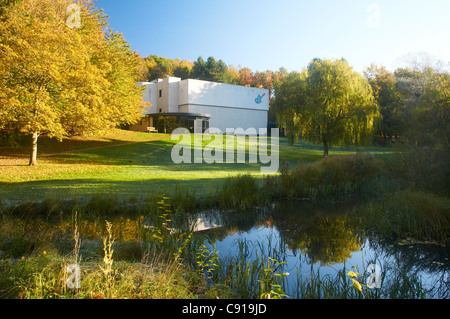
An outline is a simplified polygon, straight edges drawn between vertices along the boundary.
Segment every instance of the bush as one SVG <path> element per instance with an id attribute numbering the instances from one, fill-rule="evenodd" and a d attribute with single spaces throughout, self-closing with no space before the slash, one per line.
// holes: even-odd
<path id="1" fill-rule="evenodd" d="M 450 149 L 446 146 L 425 146 L 419 147 L 405 144 L 397 147 L 397 152 L 392 164 L 393 170 L 399 178 L 408 181 L 413 184 L 415 188 L 425 191 L 429 191 L 446 196 L 449 196 L 450 182 L 450 167 L 449 163 L 450 157 Z"/>
<path id="2" fill-rule="evenodd" d="M 336 156 L 306 165 L 300 165 L 293 170 L 289 170 L 284 166 L 279 177 L 268 177 L 265 181 L 265 188 L 280 197 L 315 200 L 321 198 L 331 196 L 343 196 L 363 192 L 377 192 L 379 181 L 383 176 L 384 171 L 381 162 L 375 159 L 373 155 L 360 153 L 350 156 Z"/>

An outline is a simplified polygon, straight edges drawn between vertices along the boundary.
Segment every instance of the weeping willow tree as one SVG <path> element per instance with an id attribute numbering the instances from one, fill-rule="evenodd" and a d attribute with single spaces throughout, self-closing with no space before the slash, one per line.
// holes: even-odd
<path id="1" fill-rule="evenodd" d="M 350 145 L 366 145 L 372 141 L 374 131 L 378 124 L 381 117 L 378 106 L 374 100 L 371 87 L 366 79 L 361 75 L 353 70 L 345 60 L 326 60 L 314 59 L 302 73 L 292 72 L 275 93 L 275 106 L 281 122 L 291 143 L 300 136 L 317 144 L 322 144 L 324 148 L 324 157 L 328 158 L 328 151 L 331 146 Z"/>

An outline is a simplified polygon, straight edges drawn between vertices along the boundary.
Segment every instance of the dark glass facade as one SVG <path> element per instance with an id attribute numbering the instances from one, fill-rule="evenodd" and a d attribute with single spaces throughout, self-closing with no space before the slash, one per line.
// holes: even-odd
<path id="1" fill-rule="evenodd" d="M 209 128 L 209 124 L 210 116 L 206 114 L 184 113 L 156 113 L 146 115 L 153 118 L 153 126 L 157 129 L 159 133 L 172 133 L 175 129 L 180 128 L 184 128 L 188 129 L 190 133 L 195 133 L 195 125 L 196 121 L 201 121 L 201 133 L 203 133 Z"/>

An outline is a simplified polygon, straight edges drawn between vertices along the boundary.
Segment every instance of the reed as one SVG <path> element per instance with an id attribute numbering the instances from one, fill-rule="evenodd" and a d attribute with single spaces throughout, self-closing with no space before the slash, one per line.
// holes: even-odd
<path id="1" fill-rule="evenodd" d="M 354 212 L 351 216 L 356 216 L 359 223 L 359 227 L 363 228 L 372 233 L 382 237 L 389 238 L 394 237 L 400 239 L 413 238 L 417 240 L 424 240 L 437 241 L 444 245 L 450 244 L 450 201 L 447 197 L 442 197 L 433 194 L 410 190 L 404 190 L 389 194 L 384 196 L 378 200 L 370 203 L 364 207 Z"/>
<path id="2" fill-rule="evenodd" d="M 0 259 L 0 298 L 91 298 L 96 299 L 121 297 L 126 298 L 242 298 L 246 299 L 269 298 L 331 299 L 426 298 L 449 298 L 448 291 L 431 291 L 422 285 L 421 278 L 414 274 L 413 270 L 393 264 L 382 264 L 381 289 L 364 288 L 363 293 L 355 290 L 345 265 L 334 274 L 322 275 L 319 269 L 304 273 L 297 268 L 296 274 L 288 274 L 284 264 L 285 245 L 268 237 L 264 240 L 253 242 L 241 239 L 234 241 L 234 253 L 223 257 L 214 247 L 207 249 L 203 244 L 205 238 L 200 236 L 176 245 L 170 251 L 181 254 L 165 253 L 157 250 L 147 249 L 143 258 L 139 262 L 118 261 L 113 259 L 113 244 L 116 245 L 112 231 L 112 224 L 107 223 L 103 244 L 104 258 L 79 260 L 82 278 L 80 290 L 68 289 L 65 281 L 67 277 L 66 270 L 67 258 L 54 252 L 35 251 L 29 256 L 19 259 Z M 356 279 L 364 285 L 369 274 L 361 271 L 361 276 Z M 365 263 L 374 263 L 381 264 L 376 260 Z M 443 283 L 449 278 L 442 277 Z"/>
<path id="3" fill-rule="evenodd" d="M 268 204 L 270 202 L 270 198 L 263 192 L 262 192 L 257 180 L 250 175 L 246 174 L 234 177 L 230 177 L 226 179 L 222 187 L 215 194 L 211 195 L 210 206 L 223 209 L 242 210 L 248 210 L 257 206 Z"/>
<path id="4" fill-rule="evenodd" d="M 430 289 L 423 286 L 422 281 L 420 276 L 412 274 L 401 267 L 390 268 L 388 265 L 384 265 L 381 275 L 381 288 L 368 287 L 365 285 L 368 273 L 363 273 L 361 278 L 355 279 L 348 275 L 349 270 L 344 267 L 336 272 L 334 275 L 330 274 L 320 275 L 320 269 L 313 271 L 308 275 L 301 275 L 297 268 L 297 277 L 296 284 L 292 293 L 293 298 L 300 299 L 415 299 L 438 298 L 448 298 L 448 291 L 438 291 L 434 292 Z M 355 280 L 358 284 L 355 285 Z"/>
<path id="5" fill-rule="evenodd" d="M 268 177 L 265 180 L 264 188 L 270 193 L 277 197 L 292 199 L 305 199 L 313 201 L 333 197 L 343 197 L 362 193 L 375 194 L 381 189 L 385 176 L 382 162 L 370 154 L 359 154 L 348 156 L 336 156 L 308 164 L 300 164 L 296 168 L 289 170 L 287 162 L 283 162 L 280 176 Z"/>
<path id="6" fill-rule="evenodd" d="M 285 262 L 281 260 L 283 258 L 282 249 L 283 243 L 276 248 L 273 243 L 273 239 L 269 236 L 263 241 L 253 242 L 243 239 L 239 239 L 234 242 L 233 247 L 235 251 L 232 255 L 225 256 L 221 255 L 216 261 L 210 290 L 217 286 L 226 286 L 229 292 L 234 298 L 253 299 L 276 299 L 288 297 L 285 292 L 288 288 L 288 283 L 286 279 L 288 273 L 284 271 Z"/>
<path id="7" fill-rule="evenodd" d="M 104 275 L 105 281 L 105 290 L 108 298 L 112 298 L 114 294 L 113 289 L 115 273 L 114 269 L 112 268 L 113 262 L 113 254 L 114 250 L 112 248 L 114 241 L 112 230 L 112 224 L 106 220 L 106 227 L 107 235 L 102 238 L 103 242 L 104 257 L 103 260 L 104 265 L 99 267 Z"/>
<path id="8" fill-rule="evenodd" d="M 66 201 L 51 198 L 40 203 L 25 203 L 19 206 L 1 209 L 0 234 L 2 255 L 0 259 L 0 297 L 27 298 L 113 298 L 118 296 L 132 298 L 189 298 L 196 297 L 267 298 L 288 297 L 299 298 L 425 298 L 429 296 L 420 279 L 397 266 L 385 267 L 396 271 L 383 273 L 383 288 L 379 290 L 365 290 L 363 294 L 354 289 L 345 269 L 339 271 L 334 275 L 321 275 L 318 271 L 304 277 L 297 270 L 297 281 L 292 285 L 284 268 L 284 242 L 276 245 L 272 239 L 263 242 L 235 241 L 235 254 L 223 257 L 213 249 L 208 252 L 203 245 L 205 238 L 195 235 L 188 229 L 175 229 L 177 219 L 186 218 L 185 212 L 204 207 L 214 207 L 241 211 L 270 203 L 273 198 L 281 197 L 317 199 L 364 193 L 378 193 L 380 180 L 385 178 L 382 166 L 370 156 L 357 155 L 346 159 L 329 159 L 320 163 L 303 166 L 291 171 L 283 169 L 281 175 L 267 178 L 262 188 L 255 177 L 244 175 L 228 179 L 221 188 L 201 199 L 193 193 L 185 193 L 181 189 L 176 196 L 149 196 L 145 200 L 133 199 L 126 201 L 98 195 L 87 201 Z M 450 231 L 449 202 L 447 198 L 412 190 L 405 190 L 382 196 L 379 200 L 353 212 L 352 217 L 360 227 L 379 236 L 433 240 L 448 244 Z M 114 226 L 120 228 L 122 218 L 128 215 L 139 217 L 133 237 L 140 242 L 142 260 L 132 262 L 119 260 L 119 243 L 114 241 Z M 69 252 L 82 269 L 83 283 L 79 290 L 69 290 L 65 285 L 67 256 Z M 73 234 L 68 249 L 61 249 L 69 234 Z M 120 222 L 110 223 L 104 224 L 105 218 L 118 217 Z M 102 252 L 101 241 L 95 240 L 103 237 L 103 264 L 100 256 Z M 152 221 L 152 228 L 144 227 L 144 221 Z M 438 296 L 448 296 L 448 292 L 442 291 Z"/>

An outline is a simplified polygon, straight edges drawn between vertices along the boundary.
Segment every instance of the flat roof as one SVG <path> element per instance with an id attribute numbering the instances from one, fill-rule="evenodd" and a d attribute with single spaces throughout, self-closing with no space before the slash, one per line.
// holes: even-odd
<path id="1" fill-rule="evenodd" d="M 196 113 L 178 112 L 172 112 L 164 113 L 160 112 L 158 113 L 144 113 L 144 115 L 155 116 L 177 116 L 196 117 L 200 117 L 211 118 L 211 116 L 210 114 L 200 113 Z"/>

